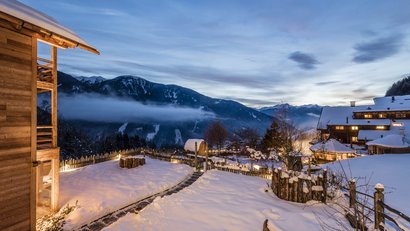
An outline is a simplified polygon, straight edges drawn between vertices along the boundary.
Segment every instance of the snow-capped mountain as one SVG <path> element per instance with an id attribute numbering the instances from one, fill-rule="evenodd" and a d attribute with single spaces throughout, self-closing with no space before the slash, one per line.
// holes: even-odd
<path id="1" fill-rule="evenodd" d="M 101 77 L 92 77 L 90 80 L 85 77 L 75 77 L 62 72 L 58 72 L 58 80 L 59 100 L 67 101 L 75 97 L 82 96 L 87 97 L 91 95 L 98 98 L 112 99 L 135 102 L 146 107 L 167 108 L 199 111 L 203 114 L 208 114 L 213 116 L 197 117 L 191 117 L 179 120 L 174 118 L 167 122 L 167 114 L 161 115 L 154 115 L 144 119 L 136 119 L 118 122 L 95 120 L 88 118 L 80 119 L 76 118 L 75 122 L 89 132 L 96 136 L 104 136 L 104 134 L 118 132 L 136 134 L 160 145 L 167 144 L 180 145 L 188 139 L 194 137 L 202 137 L 205 130 L 210 123 L 216 120 L 220 121 L 231 131 L 246 127 L 252 127 L 263 133 L 272 121 L 272 117 L 259 111 L 245 106 L 235 101 L 211 98 L 190 89 L 175 85 L 167 85 L 151 82 L 139 77 L 133 76 L 120 76 L 113 79 L 105 79 Z M 65 104 L 59 104 L 60 114 L 66 119 L 71 119 L 63 114 L 68 110 L 76 110 L 75 106 L 70 105 L 71 108 L 64 108 Z M 109 99 L 105 108 L 109 111 L 112 106 Z M 92 103 L 93 101 L 84 100 L 84 103 Z M 180 117 L 184 117 L 183 112 Z M 158 116 L 163 117 L 158 120 Z M 128 126 L 123 126 L 126 122 Z"/>
<path id="2" fill-rule="evenodd" d="M 295 106 L 287 104 L 281 104 L 269 107 L 264 107 L 257 110 L 264 113 L 270 116 L 274 117 L 276 113 L 280 110 L 285 107 L 287 109 L 289 118 L 301 129 L 309 129 L 316 128 L 321 113 L 322 107 L 315 104 L 304 105 L 300 106 Z"/>
<path id="3" fill-rule="evenodd" d="M 86 84 L 90 85 L 102 82 L 106 80 L 106 79 L 100 76 L 93 76 L 89 77 L 80 76 L 76 77 L 73 77 L 80 81 Z"/>

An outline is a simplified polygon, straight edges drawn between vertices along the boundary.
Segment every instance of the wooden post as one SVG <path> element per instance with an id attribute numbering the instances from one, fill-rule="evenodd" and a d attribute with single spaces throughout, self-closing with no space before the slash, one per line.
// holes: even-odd
<path id="1" fill-rule="evenodd" d="M 197 170 L 197 142 L 195 142 L 195 158 L 194 162 L 195 170 Z"/>
<path id="2" fill-rule="evenodd" d="M 378 203 L 380 202 L 384 203 L 384 185 L 379 183 L 375 185 L 374 200 L 374 210 L 375 210 L 374 214 L 375 218 L 374 217 L 375 229 L 377 230 L 381 228 L 382 228 L 380 224 L 382 224 L 383 227 L 385 222 L 384 213 L 384 207 L 380 204 Z"/>
<path id="3" fill-rule="evenodd" d="M 327 196 L 327 169 L 324 169 L 323 172 L 323 183 L 322 188 L 323 186 L 322 202 L 326 204 Z"/>
<path id="4" fill-rule="evenodd" d="M 296 176 L 293 181 L 292 189 L 293 193 L 293 197 L 292 201 L 295 202 L 299 201 L 298 200 L 298 182 L 299 180 Z"/>
<path id="5" fill-rule="evenodd" d="M 276 194 L 280 199 L 281 197 L 281 182 L 282 170 L 279 166 L 278 171 L 277 177 L 276 188 Z"/>
<path id="6" fill-rule="evenodd" d="M 57 147 L 57 96 L 57 47 L 53 46 L 52 46 L 51 49 L 52 72 L 53 84 L 53 88 L 51 92 L 51 108 L 52 136 L 52 146 L 53 148 Z"/>
<path id="7" fill-rule="evenodd" d="M 355 208 L 356 200 L 356 181 L 353 179 L 352 178 L 349 182 L 349 207 L 351 208 Z"/>
<path id="8" fill-rule="evenodd" d="M 271 187 L 272 191 L 275 192 L 275 170 L 272 164 L 272 172 Z"/>
<path id="9" fill-rule="evenodd" d="M 311 176 L 311 157 L 309 157 L 308 162 L 308 175 Z"/>
<path id="10" fill-rule="evenodd" d="M 313 197 L 312 192 L 312 178 L 313 177 L 309 176 L 306 181 L 307 183 L 307 187 L 309 192 L 307 194 L 305 200 L 306 201 L 312 200 Z"/>
<path id="11" fill-rule="evenodd" d="M 289 182 L 288 184 L 289 180 L 289 175 L 287 174 L 285 175 L 284 176 L 283 184 L 284 182 L 283 198 L 286 200 L 288 200 Z"/>
<path id="12" fill-rule="evenodd" d="M 297 192 L 298 196 L 298 202 L 300 203 L 304 203 L 303 190 L 304 179 L 301 177 L 299 177 L 298 182 L 298 190 L 297 188 L 298 194 Z"/>
<path id="13" fill-rule="evenodd" d="M 209 152 L 208 143 L 205 142 L 206 150 L 206 156 L 205 169 L 205 173 L 207 171 L 208 167 L 208 158 Z"/>

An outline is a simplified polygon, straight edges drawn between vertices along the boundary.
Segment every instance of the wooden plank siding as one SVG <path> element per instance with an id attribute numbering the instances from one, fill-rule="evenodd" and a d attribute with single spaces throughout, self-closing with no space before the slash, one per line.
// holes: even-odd
<path id="1" fill-rule="evenodd" d="M 34 38 L 0 27 L 0 230 L 33 230 L 35 227 L 33 223 L 35 220 L 35 199 L 33 203 L 33 198 L 35 187 L 32 186 L 33 178 L 33 171 L 32 162 L 35 158 L 35 146 L 33 146 L 33 125 L 35 129 L 35 115 L 33 113 L 36 103 L 33 99 L 33 94 L 35 94 L 35 82 L 33 76 L 33 51 L 37 49 L 36 42 Z"/>

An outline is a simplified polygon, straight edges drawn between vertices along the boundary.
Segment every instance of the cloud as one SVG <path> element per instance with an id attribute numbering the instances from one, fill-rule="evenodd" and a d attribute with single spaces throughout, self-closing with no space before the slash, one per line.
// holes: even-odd
<path id="1" fill-rule="evenodd" d="M 299 67 L 303 69 L 308 70 L 315 69 L 317 64 L 321 63 L 313 56 L 313 55 L 305 53 L 299 51 L 295 51 L 288 56 L 289 59 L 297 63 L 298 63 Z"/>
<path id="2" fill-rule="evenodd" d="M 360 43 L 355 45 L 354 48 L 356 52 L 353 58 L 353 62 L 360 63 L 366 63 L 375 61 L 389 57 L 399 52 L 403 41 L 404 36 L 400 34 L 394 34 L 396 35 L 391 35 L 387 37 L 380 38 L 372 40 L 368 42 Z"/>
<path id="3" fill-rule="evenodd" d="M 200 108 L 195 108 L 179 107 L 172 105 L 146 105 L 134 101 L 108 97 L 104 97 L 100 95 L 90 94 L 71 96 L 63 95 L 59 97 L 59 112 L 63 114 L 65 119 L 105 122 L 125 122 L 158 121 L 177 121 L 198 120 L 210 118 L 214 118 L 216 116 L 211 112 L 205 111 Z"/>
<path id="4" fill-rule="evenodd" d="M 335 84 L 340 82 L 338 81 L 324 81 L 322 82 L 318 82 L 314 84 L 317 86 L 323 86 Z"/>

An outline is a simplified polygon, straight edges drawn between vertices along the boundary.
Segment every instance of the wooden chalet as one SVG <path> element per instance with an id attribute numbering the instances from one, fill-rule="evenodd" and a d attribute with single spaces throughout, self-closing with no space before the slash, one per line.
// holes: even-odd
<path id="1" fill-rule="evenodd" d="M 59 210 L 59 148 L 57 144 L 57 48 L 65 49 L 77 47 L 99 55 L 99 52 L 71 31 L 60 25 L 52 18 L 17 1 L 9 1 L 0 1 L 0 230 L 35 230 L 36 217 L 48 213 Z M 40 126 L 37 122 L 37 95 L 45 93 L 50 97 L 51 106 L 49 123 Z M 50 45 L 50 57 L 38 57 L 38 41 Z"/>
<path id="2" fill-rule="evenodd" d="M 410 95 L 403 96 L 383 97 L 374 98 L 374 105 L 356 106 L 354 102 L 349 106 L 323 107 L 317 128 L 321 135 L 321 140 L 325 141 L 332 138 L 342 142 L 340 143 L 366 147 L 369 141 L 377 140 L 390 135 L 401 135 L 408 138 L 410 134 Z M 379 150 L 371 153 L 379 153 Z"/>

